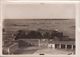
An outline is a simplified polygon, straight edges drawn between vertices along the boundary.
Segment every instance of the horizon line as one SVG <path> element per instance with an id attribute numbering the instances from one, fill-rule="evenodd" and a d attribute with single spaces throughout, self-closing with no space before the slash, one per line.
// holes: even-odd
<path id="1" fill-rule="evenodd" d="M 26 18 L 22 19 L 7 19 L 9 18 L 3 20 L 25 20 L 23 19 L 28 20 L 75 20 L 75 18 L 28 18 L 24 19 Z"/>

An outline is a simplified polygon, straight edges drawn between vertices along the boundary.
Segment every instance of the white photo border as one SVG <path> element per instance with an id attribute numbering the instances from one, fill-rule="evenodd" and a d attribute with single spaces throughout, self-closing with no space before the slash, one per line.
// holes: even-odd
<path id="1" fill-rule="evenodd" d="M 42 56 L 47 57 L 51 57 L 49 56 L 56 57 L 79 57 L 80 55 L 79 56 L 80 52 L 79 50 L 80 50 L 79 46 L 80 48 L 80 38 L 79 40 L 80 36 L 79 33 L 80 35 L 80 28 L 79 23 L 80 19 L 79 21 L 80 16 L 79 18 L 80 14 L 80 9 L 79 11 L 80 7 L 80 3 L 78 2 L 64 2 L 66 1 L 61 2 L 57 2 L 49 1 L 45 2 L 41 1 L 42 2 L 2 2 L 1 5 L 1 17 L 0 24 L 1 22 L 0 27 L 1 27 L 0 30 L 1 31 L 0 34 L 0 50 L 2 50 L 2 27 L 4 16 L 4 12 L 3 12 L 5 8 L 5 5 L 8 4 L 24 4 L 31 3 L 29 4 L 36 3 L 48 3 L 52 4 L 50 3 L 55 4 L 75 4 L 75 10 L 76 8 L 75 13 L 76 19 L 75 17 L 76 23 L 75 21 L 76 25 L 75 23 L 76 27 L 76 37 L 75 35 L 76 41 L 76 54 L 74 55 L 42 55 L 44 56 L 40 55 L 2 55 L 2 51 L 0 51 L 0 55 L 3 56 L 9 57 L 10 56 L 18 56 L 16 57 L 21 56 L 22 57 L 29 56 L 27 57 L 36 56 L 40 56 L 44 57 Z"/>

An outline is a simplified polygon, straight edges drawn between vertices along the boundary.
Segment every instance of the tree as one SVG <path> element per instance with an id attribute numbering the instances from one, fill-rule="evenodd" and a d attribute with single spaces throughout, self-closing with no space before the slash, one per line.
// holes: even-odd
<path id="1" fill-rule="evenodd" d="M 50 36 L 49 32 L 45 32 L 43 35 L 43 38 L 48 38 L 46 39 L 50 38 Z"/>
<path id="2" fill-rule="evenodd" d="M 39 39 L 37 38 L 42 38 L 42 36 L 40 32 L 38 31 L 31 31 L 27 34 L 27 38 L 34 38 Z"/>
<path id="3" fill-rule="evenodd" d="M 15 40 L 23 38 L 25 38 L 25 31 L 23 30 L 19 30 L 16 35 Z"/>
<path id="4" fill-rule="evenodd" d="M 56 40 L 57 39 L 58 40 L 62 40 L 63 36 L 63 33 L 62 32 L 54 31 L 51 33 L 51 37 L 49 38 Z"/>

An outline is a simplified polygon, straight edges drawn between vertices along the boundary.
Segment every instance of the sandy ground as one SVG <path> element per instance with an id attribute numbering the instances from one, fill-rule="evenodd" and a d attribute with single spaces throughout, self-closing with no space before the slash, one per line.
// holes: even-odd
<path id="1" fill-rule="evenodd" d="M 59 49 L 55 49 L 47 48 L 39 49 L 35 47 L 29 47 L 27 48 L 23 48 L 25 49 L 20 48 L 16 50 L 15 54 L 23 54 L 27 55 L 25 54 L 30 55 L 28 54 L 33 55 L 38 55 L 42 54 L 47 55 L 70 55 L 74 52 L 69 50 L 67 51 L 68 50 Z"/>
<path id="2" fill-rule="evenodd" d="M 37 54 L 37 55 L 39 54 L 43 54 L 48 55 L 46 54 L 53 55 L 58 55 L 56 54 L 63 55 L 67 55 L 73 53 L 73 51 L 69 51 L 60 49 L 56 49 L 46 48 L 44 49 L 38 50 L 33 54 Z"/>

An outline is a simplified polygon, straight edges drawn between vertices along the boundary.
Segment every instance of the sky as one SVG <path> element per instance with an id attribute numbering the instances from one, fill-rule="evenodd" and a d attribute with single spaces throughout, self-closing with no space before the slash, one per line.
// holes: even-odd
<path id="1" fill-rule="evenodd" d="M 59 19 L 75 19 L 75 5 L 73 4 L 46 4 L 48 3 L 42 4 L 37 4 L 39 3 L 35 4 L 37 3 L 33 4 L 7 4 L 5 5 L 4 14 L 4 18 L 7 19 L 39 19 L 37 18 L 42 19 L 46 19 L 44 18 L 51 19 L 56 19 L 54 18 Z"/>

